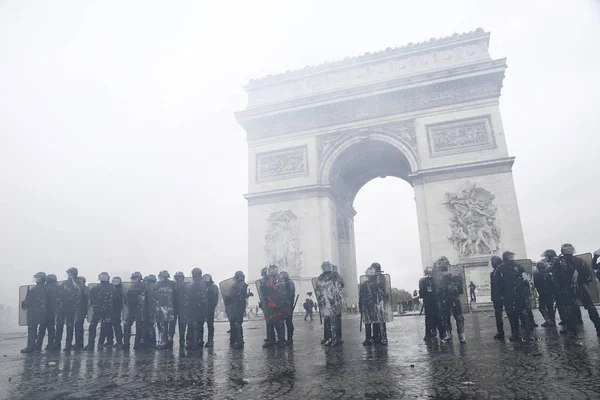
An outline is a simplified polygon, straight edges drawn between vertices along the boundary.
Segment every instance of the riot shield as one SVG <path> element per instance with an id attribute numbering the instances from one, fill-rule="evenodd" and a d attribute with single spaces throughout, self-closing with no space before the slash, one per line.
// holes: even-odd
<path id="1" fill-rule="evenodd" d="M 432 277 L 434 282 L 434 286 L 437 298 L 440 300 L 451 296 L 458 295 L 461 306 L 462 314 L 470 312 L 470 311 L 464 272 L 464 266 L 460 264 L 456 265 L 448 265 L 445 270 L 435 265 L 432 270 Z"/>
<path id="2" fill-rule="evenodd" d="M 237 313 L 235 309 L 235 303 L 232 298 L 233 295 L 233 291 L 236 281 L 234 277 L 224 280 L 219 283 L 220 292 L 225 306 L 225 310 L 228 317 L 233 319 Z"/>
<path id="3" fill-rule="evenodd" d="M 363 312 L 362 317 L 363 322 L 367 324 L 376 323 L 388 323 L 393 321 L 391 279 L 390 274 L 379 274 L 375 275 L 364 275 L 360 276 L 360 285 L 359 290 L 361 301 L 363 305 Z"/>
<path id="4" fill-rule="evenodd" d="M 153 306 L 153 310 L 156 322 L 164 322 L 173 321 L 175 317 L 174 302 L 174 292 L 172 283 L 169 281 L 162 281 L 154 285 L 152 296 Z"/>
<path id="5" fill-rule="evenodd" d="M 94 288 L 100 285 L 100 284 L 101 283 L 98 282 L 94 283 L 90 283 L 87 285 L 88 289 L 88 297 L 87 318 L 88 322 L 91 322 L 92 320 L 93 315 L 92 298 L 94 296 L 93 289 Z"/>
<path id="6" fill-rule="evenodd" d="M 320 315 L 324 318 L 337 315 L 342 312 L 343 301 L 342 290 L 334 280 L 319 280 L 318 278 L 314 278 L 311 280 L 319 308 Z"/>
<path id="7" fill-rule="evenodd" d="M 19 312 L 18 316 L 19 322 L 19 326 L 27 326 L 27 310 L 22 309 L 22 305 L 25 300 L 28 291 L 30 287 L 34 287 L 36 285 L 24 285 L 19 287 L 19 301 L 18 308 Z"/>
<path id="8" fill-rule="evenodd" d="M 292 313 L 283 284 L 279 283 L 273 288 L 265 287 L 262 280 L 257 280 L 255 283 L 262 306 L 264 318 L 269 323 L 277 323 L 282 321 Z"/>
<path id="9" fill-rule="evenodd" d="M 128 308 L 125 301 L 125 297 L 127 292 L 132 285 L 132 283 L 130 282 L 122 282 L 123 300 L 124 303 L 122 308 L 121 317 L 122 321 L 125 321 L 128 315 Z"/>
<path id="10" fill-rule="evenodd" d="M 594 304 L 600 302 L 597 280 L 596 275 L 593 269 L 592 263 L 593 257 L 591 253 L 587 253 L 583 254 L 574 256 L 582 260 L 588 270 L 591 277 L 592 281 L 586 284 L 582 285 L 582 291 L 585 291 L 591 300 Z M 582 305 L 581 300 L 578 300 L 578 304 Z"/>
<path id="11" fill-rule="evenodd" d="M 532 310 L 536 308 L 535 290 L 533 276 L 533 264 L 532 260 L 528 259 L 521 259 L 519 260 L 515 260 L 516 264 L 524 268 L 525 272 L 524 278 L 529 286 L 529 304 Z"/>

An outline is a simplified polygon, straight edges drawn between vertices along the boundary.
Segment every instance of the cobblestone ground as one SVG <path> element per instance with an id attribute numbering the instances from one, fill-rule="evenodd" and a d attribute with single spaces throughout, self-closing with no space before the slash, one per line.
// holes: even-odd
<path id="1" fill-rule="evenodd" d="M 537 341 L 532 343 L 497 342 L 492 339 L 495 332 L 494 320 L 481 314 L 466 315 L 467 344 L 427 344 L 422 341 L 424 318 L 415 316 L 397 318 L 388 328 L 390 347 L 362 347 L 362 335 L 358 332 L 359 320 L 355 315 L 344 319 L 344 346 L 324 349 L 319 343 L 323 333 L 318 319 L 311 323 L 297 317 L 294 347 L 261 349 L 265 331 L 262 321 L 245 322 L 246 349 L 240 350 L 228 349 L 227 323 L 216 323 L 216 347 L 180 357 L 177 351 L 132 350 L 128 353 L 115 349 L 106 349 L 95 352 L 19 354 L 25 339 L 3 340 L 0 344 L 0 398 L 47 399 L 251 399 L 419 399 L 423 398 L 462 399 L 567 399 L 600 398 L 599 362 L 600 344 L 592 324 L 587 318 L 578 342 L 571 341 L 558 335 L 555 329 L 536 328 Z"/>

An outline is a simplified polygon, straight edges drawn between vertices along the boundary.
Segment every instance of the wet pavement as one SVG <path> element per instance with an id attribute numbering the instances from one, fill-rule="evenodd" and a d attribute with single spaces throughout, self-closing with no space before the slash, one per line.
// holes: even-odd
<path id="1" fill-rule="evenodd" d="M 557 330 L 537 328 L 538 341 L 531 343 L 496 342 L 492 338 L 495 332 L 494 319 L 480 314 L 466 315 L 467 344 L 427 344 L 422 340 L 424 317 L 414 316 L 396 318 L 388 328 L 389 347 L 363 347 L 358 316 L 344 318 L 344 346 L 324 349 L 320 344 L 322 329 L 317 318 L 313 323 L 297 318 L 294 347 L 261 349 L 265 332 L 264 324 L 257 320 L 245 323 L 246 348 L 242 350 L 228 349 L 227 323 L 216 323 L 216 347 L 180 357 L 177 350 L 171 351 L 146 350 L 125 352 L 117 349 L 106 349 L 93 352 L 19 354 L 19 349 L 24 347 L 25 339 L 0 341 L 0 399 L 186 399 L 412 399 L 600 399 L 599 361 L 600 345 L 592 324 L 584 314 L 585 325 L 577 343 L 559 336 Z M 542 320 L 535 311 L 538 323 Z"/>

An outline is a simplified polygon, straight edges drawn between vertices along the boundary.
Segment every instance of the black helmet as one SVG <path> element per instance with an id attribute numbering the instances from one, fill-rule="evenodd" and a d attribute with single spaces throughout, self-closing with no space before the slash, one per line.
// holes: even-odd
<path id="1" fill-rule="evenodd" d="M 510 251 L 505 251 L 502 255 L 502 257 L 503 263 L 507 264 L 514 260 L 515 253 L 514 253 Z"/>
<path id="2" fill-rule="evenodd" d="M 490 261 L 493 268 L 495 268 L 502 264 L 503 261 L 501 257 L 495 255 L 491 257 Z"/>
<path id="3" fill-rule="evenodd" d="M 321 267 L 324 273 L 325 272 L 332 272 L 333 268 L 331 263 L 330 261 L 326 261 L 322 263 Z"/>
<path id="4" fill-rule="evenodd" d="M 190 272 L 192 273 L 192 277 L 201 277 L 202 275 L 202 270 L 199 268 L 195 268 Z"/>
<path id="5" fill-rule="evenodd" d="M 169 272 L 165 270 L 161 270 L 163 271 L 160 271 L 158 277 L 162 279 L 168 279 L 170 276 Z"/>
<path id="6" fill-rule="evenodd" d="M 175 280 L 184 280 L 185 278 L 184 273 L 180 271 L 177 271 L 174 276 Z"/>
<path id="7" fill-rule="evenodd" d="M 569 243 L 566 243 L 561 246 L 561 253 L 564 255 L 574 255 L 575 253 L 575 249 L 573 245 Z"/>
<path id="8" fill-rule="evenodd" d="M 550 259 L 558 257 L 557 256 L 557 252 L 552 249 L 546 249 L 541 255 L 541 257 L 544 257 Z"/>
<path id="9" fill-rule="evenodd" d="M 135 280 L 140 280 L 140 282 L 143 278 L 142 274 L 140 272 L 136 271 L 137 272 L 133 272 L 130 278 L 130 279 Z"/>
<path id="10" fill-rule="evenodd" d="M 539 272 L 540 271 L 544 271 L 546 270 L 548 266 L 545 262 L 541 261 L 539 261 L 536 266 Z"/>
<path id="11" fill-rule="evenodd" d="M 48 274 L 46 277 L 46 283 L 57 283 L 57 279 L 56 275 L 52 274 Z"/>
<path id="12" fill-rule="evenodd" d="M 268 268 L 266 267 L 265 267 L 261 269 L 261 277 L 262 277 L 266 276 L 268 272 Z"/>
<path id="13" fill-rule="evenodd" d="M 112 282 L 113 285 L 121 285 L 122 283 L 122 279 L 120 277 L 116 276 L 114 277 L 113 277 L 111 282 Z"/>
<path id="14" fill-rule="evenodd" d="M 234 275 L 234 279 L 239 282 L 244 281 L 245 279 L 245 274 L 241 271 L 237 271 Z"/>
<path id="15" fill-rule="evenodd" d="M 382 272 L 380 263 L 375 262 L 371 264 L 371 268 L 377 273 L 381 273 Z"/>
<path id="16" fill-rule="evenodd" d="M 108 282 L 110 279 L 110 277 L 108 273 L 106 272 L 101 272 L 98 276 L 98 280 L 101 282 Z"/>
<path id="17" fill-rule="evenodd" d="M 78 275 L 78 269 L 74 267 L 70 267 L 66 272 L 68 276 L 73 276 L 71 277 L 76 278 Z"/>
<path id="18" fill-rule="evenodd" d="M 46 281 L 46 273 L 42 272 L 39 272 L 34 275 L 34 280 L 39 283 L 42 283 Z"/>
<path id="19" fill-rule="evenodd" d="M 149 275 L 145 278 L 147 282 L 156 283 L 157 279 L 155 275 L 151 274 Z"/>

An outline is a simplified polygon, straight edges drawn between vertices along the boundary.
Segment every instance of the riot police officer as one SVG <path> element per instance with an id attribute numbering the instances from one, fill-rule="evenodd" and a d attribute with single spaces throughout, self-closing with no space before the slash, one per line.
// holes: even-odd
<path id="1" fill-rule="evenodd" d="M 141 272 L 133 272 L 130 278 L 132 284 L 125 294 L 124 298 L 124 302 L 127 307 L 128 311 L 124 326 L 124 332 L 123 349 L 128 350 L 130 347 L 131 333 L 131 329 L 134 322 L 136 323 L 136 332 L 135 336 L 134 349 L 137 349 L 141 347 L 143 338 L 143 334 L 145 327 L 145 318 L 146 310 L 145 306 L 146 284 L 143 280 Z"/>
<path id="2" fill-rule="evenodd" d="M 204 333 L 204 323 L 206 319 L 207 311 L 207 297 L 206 284 L 202 277 L 202 271 L 199 267 L 192 270 L 192 276 L 193 282 L 189 285 L 188 292 L 188 300 L 189 304 L 188 313 L 188 321 L 191 325 L 191 344 L 189 348 L 193 350 L 194 349 L 203 347 L 204 343 L 203 339 Z"/>
<path id="3" fill-rule="evenodd" d="M 179 352 L 184 354 L 186 345 L 186 329 L 188 342 L 192 340 L 189 332 L 192 329 L 188 327 L 188 289 L 189 283 L 185 282 L 185 277 L 183 272 L 179 271 L 174 274 L 175 281 L 176 303 L 175 301 L 176 320 L 178 325 L 179 339 Z"/>
<path id="4" fill-rule="evenodd" d="M 210 274 L 204 274 L 203 278 L 207 287 L 207 315 L 206 320 L 208 335 L 205 347 L 210 348 L 214 346 L 214 324 L 215 310 L 218 303 L 219 295 L 219 290 L 218 286 L 214 283 Z"/>
<path id="5" fill-rule="evenodd" d="M 88 311 L 89 291 L 86 285 L 86 278 L 82 276 L 77 276 L 77 283 L 80 289 L 81 293 L 79 304 L 77 306 L 75 314 L 74 330 L 75 338 L 75 343 L 73 347 L 74 350 L 79 350 L 83 349 L 84 345 L 84 323 L 86 316 L 87 318 Z"/>
<path id="6" fill-rule="evenodd" d="M 60 293 L 60 307 L 58 311 L 56 329 L 56 347 L 60 349 L 64 327 L 66 323 L 66 341 L 64 351 L 71 351 L 73 344 L 73 339 L 76 311 L 80 305 L 82 297 L 82 291 L 77 281 L 78 273 L 78 268 L 69 268 L 67 271 L 67 280 L 62 283 Z"/>
<path id="7" fill-rule="evenodd" d="M 434 282 L 432 276 L 432 269 L 428 266 L 424 271 L 424 277 L 419 280 L 419 296 L 423 301 L 423 306 L 425 313 L 425 336 L 423 340 L 428 340 L 436 338 L 437 334 L 436 330 L 439 325 L 438 320 L 437 304 L 435 294 Z"/>
<path id="8" fill-rule="evenodd" d="M 497 329 L 497 333 L 494 335 L 494 339 L 502 340 L 504 339 L 503 310 L 504 306 L 503 299 L 501 295 L 497 286 L 499 281 L 499 277 L 498 268 L 502 263 L 502 259 L 498 256 L 492 256 L 490 262 L 493 269 L 490 274 L 490 278 L 491 298 L 493 305 L 496 324 Z"/>
<path id="9" fill-rule="evenodd" d="M 293 319 L 293 312 L 296 294 L 295 291 L 295 286 L 294 282 L 290 278 L 288 272 L 282 271 L 280 275 L 282 279 L 285 292 L 288 302 L 288 306 L 291 311 L 288 316 L 286 316 L 284 320 L 285 324 L 285 329 L 287 332 L 287 337 L 286 344 L 291 345 L 293 344 L 293 334 L 294 330 Z"/>
<path id="10" fill-rule="evenodd" d="M 34 275 L 35 286 L 28 288 L 26 296 L 21 305 L 22 309 L 27 311 L 27 324 L 28 328 L 27 345 L 20 353 L 28 353 L 42 349 L 43 333 L 45 329 L 45 324 L 47 320 L 48 296 L 47 287 L 45 281 L 47 275 L 43 272 L 39 272 Z"/>
<path id="11" fill-rule="evenodd" d="M 56 328 L 57 316 L 60 310 L 60 301 L 61 303 L 60 294 L 61 286 L 58 284 L 56 275 L 52 274 L 48 274 L 46 278 L 46 282 L 48 293 L 48 303 L 47 312 L 46 329 L 48 336 L 46 350 L 60 350 L 60 342 L 56 343 Z M 42 341 L 43 339 L 43 333 L 42 335 Z"/>
<path id="12" fill-rule="evenodd" d="M 93 311 L 92 319 L 88 328 L 88 344 L 85 348 L 85 350 L 93 351 L 95 347 L 95 342 L 98 322 L 102 322 L 108 331 L 109 328 L 112 334 L 112 321 L 114 289 L 114 285 L 110 281 L 109 273 L 103 272 L 98 275 L 100 285 L 93 287 L 90 291 L 90 305 Z"/>
<path id="13" fill-rule="evenodd" d="M 254 295 L 248 291 L 248 286 L 245 281 L 245 274 L 241 271 L 237 271 L 234 275 L 234 283 L 230 293 L 223 293 L 223 297 L 227 315 L 230 323 L 230 347 L 237 349 L 244 347 L 243 324 L 243 318 L 247 303 L 247 298 Z"/>

